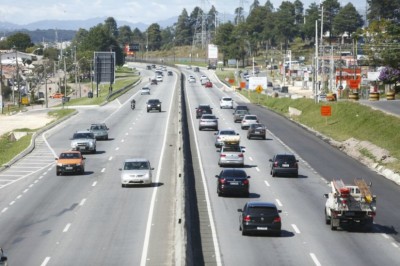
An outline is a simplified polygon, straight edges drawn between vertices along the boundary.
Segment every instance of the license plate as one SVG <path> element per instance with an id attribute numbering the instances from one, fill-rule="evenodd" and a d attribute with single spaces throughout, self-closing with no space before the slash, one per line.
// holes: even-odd
<path id="1" fill-rule="evenodd" d="M 238 185 L 240 183 L 236 182 L 230 182 L 231 185 Z"/>
<path id="2" fill-rule="evenodd" d="M 289 167 L 289 164 L 282 164 L 282 167 Z"/>
<path id="3" fill-rule="evenodd" d="M 255 134 L 261 134 L 261 132 L 259 131 L 255 131 Z"/>
<path id="4" fill-rule="evenodd" d="M 257 230 L 268 230 L 268 228 L 266 227 L 257 227 Z"/>
<path id="5" fill-rule="evenodd" d="M 74 168 L 69 166 L 64 168 L 67 170 L 72 170 Z"/>

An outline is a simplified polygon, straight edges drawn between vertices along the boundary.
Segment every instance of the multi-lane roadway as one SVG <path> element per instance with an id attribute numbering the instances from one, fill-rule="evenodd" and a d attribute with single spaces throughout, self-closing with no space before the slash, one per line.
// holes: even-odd
<path id="1" fill-rule="evenodd" d="M 196 75 L 197 83 L 188 83 L 184 77 L 182 89 L 179 71 L 175 71 L 173 76 L 165 76 L 163 82 L 151 86 L 151 95 L 139 95 L 138 91 L 154 73 L 150 70 L 141 70 L 144 76 L 142 84 L 110 104 L 100 107 L 79 107 L 77 115 L 40 136 L 35 151 L 0 174 L 0 244 L 5 250 L 12 265 L 221 265 L 396 265 L 400 263 L 400 250 L 397 232 L 400 228 L 399 199 L 399 187 L 333 147 L 296 124 L 264 108 L 250 104 L 242 97 L 224 87 L 210 71 L 195 72 L 181 68 L 183 75 Z M 372 182 L 372 190 L 378 199 L 377 215 L 372 232 L 331 231 L 324 221 L 324 193 L 329 192 L 328 181 L 334 178 L 342 178 L 346 183 L 360 177 Z M 241 134 L 241 146 L 246 147 L 244 168 L 250 177 L 250 197 L 217 197 L 215 176 L 222 170 L 217 164 L 219 154 L 214 146 L 215 138 L 214 131 L 199 131 L 194 109 L 200 104 L 210 104 L 219 120 L 219 129 L 232 128 Z M 98 141 L 97 153 L 86 155 L 86 175 L 56 176 L 54 159 L 60 152 L 69 148 L 70 139 L 74 131 L 86 129 L 94 122 L 105 122 L 110 129 L 108 141 Z M 256 236 L 242 236 L 239 230 L 239 214 L 237 210 L 248 201 L 273 201 L 282 211 L 282 237 Z M 248 140 L 240 125 L 233 122 L 232 110 L 218 108 L 221 96 L 231 96 L 237 104 L 245 104 L 268 127 L 267 140 Z M 121 188 L 119 169 L 125 158 L 144 157 L 149 159 L 154 167 L 153 187 Z M 269 173 L 269 158 L 279 152 L 295 153 L 300 162 L 299 178 L 273 178 Z M 150 97 L 162 100 L 162 112 L 147 113 L 145 103 Z M 207 74 L 214 83 L 213 89 L 201 86 L 199 80 L 201 74 Z M 137 107 L 133 112 L 129 105 L 130 98 L 135 98 Z"/>

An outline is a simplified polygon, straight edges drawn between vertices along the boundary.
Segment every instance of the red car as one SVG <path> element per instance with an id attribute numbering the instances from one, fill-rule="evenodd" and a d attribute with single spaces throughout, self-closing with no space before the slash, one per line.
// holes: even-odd
<path id="1" fill-rule="evenodd" d="M 211 81 L 209 81 L 205 83 L 205 87 L 208 88 L 212 88 L 213 86 L 213 85 Z"/>

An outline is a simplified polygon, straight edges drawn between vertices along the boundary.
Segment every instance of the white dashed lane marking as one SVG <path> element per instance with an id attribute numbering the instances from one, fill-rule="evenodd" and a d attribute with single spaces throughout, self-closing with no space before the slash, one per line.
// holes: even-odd
<path id="1" fill-rule="evenodd" d="M 291 225 L 296 233 L 299 234 L 301 233 L 297 226 L 294 224 Z"/>

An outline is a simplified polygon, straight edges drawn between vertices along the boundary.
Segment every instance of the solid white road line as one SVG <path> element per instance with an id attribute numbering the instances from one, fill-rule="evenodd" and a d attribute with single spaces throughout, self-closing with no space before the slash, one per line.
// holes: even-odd
<path id="1" fill-rule="evenodd" d="M 79 205 L 82 206 L 85 204 L 86 200 L 86 198 L 85 198 L 83 199 L 82 199 Z"/>

